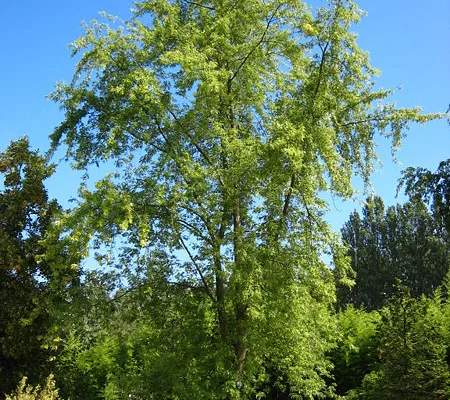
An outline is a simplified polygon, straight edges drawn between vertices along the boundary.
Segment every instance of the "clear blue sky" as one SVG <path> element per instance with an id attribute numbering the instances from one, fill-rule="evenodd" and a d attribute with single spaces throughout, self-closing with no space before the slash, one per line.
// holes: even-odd
<path id="1" fill-rule="evenodd" d="M 25 0 L 21 1 L 3 1 L 0 19 L 0 85 L 2 93 L 0 100 L 0 150 L 4 150 L 10 141 L 25 135 L 29 136 L 33 147 L 44 151 L 48 149 L 48 136 L 63 117 L 57 105 L 46 99 L 57 81 L 70 80 L 73 72 L 74 62 L 66 45 L 82 34 L 81 21 L 89 21 L 98 16 L 98 11 L 103 10 L 127 20 L 132 3 L 125 0 Z M 359 45 L 370 53 L 372 65 L 383 71 L 378 83 L 384 87 L 403 87 L 394 97 L 398 106 L 423 106 L 426 112 L 445 111 L 450 101 L 450 0 L 444 0 L 362 0 L 356 2 L 369 14 L 354 30 L 359 33 Z M 388 205 L 396 203 L 395 190 L 401 170 L 408 166 L 422 166 L 435 170 L 440 160 L 450 158 L 450 128 L 445 121 L 437 121 L 424 126 L 413 126 L 397 156 L 402 165 L 393 165 L 388 144 L 380 141 L 379 154 L 384 166 L 372 176 L 375 192 L 383 197 Z M 67 205 L 67 200 L 76 195 L 79 174 L 71 171 L 67 165 L 60 165 L 56 174 L 47 184 L 51 196 L 57 198 L 62 204 Z M 337 204 L 331 206 L 330 221 L 337 230 L 347 219 L 349 214 L 358 204 Z"/>

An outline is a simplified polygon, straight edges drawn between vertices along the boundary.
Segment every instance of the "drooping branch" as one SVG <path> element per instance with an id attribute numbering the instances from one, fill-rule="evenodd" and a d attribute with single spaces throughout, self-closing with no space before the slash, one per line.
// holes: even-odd
<path id="1" fill-rule="evenodd" d="M 186 205 L 180 207 L 199 218 L 205 226 L 210 237 L 209 239 L 203 235 L 202 236 L 198 235 L 200 237 L 206 242 L 210 244 L 215 241 L 215 235 L 210 222 L 206 216 L 208 215 L 207 211 L 202 203 L 201 199 L 197 192 L 193 188 L 194 186 L 192 181 L 186 177 L 183 173 L 183 169 L 179 162 L 175 156 L 176 151 L 173 147 L 171 142 L 165 133 L 162 127 L 157 120 L 155 122 L 157 125 L 159 131 L 166 144 L 172 149 L 173 155 L 166 151 L 166 154 L 169 154 L 174 162 L 179 173 L 186 185 L 192 189 L 193 198 L 198 207 L 204 212 L 203 214 L 190 207 Z"/>
<path id="2" fill-rule="evenodd" d="M 207 154 L 194 139 L 190 133 L 188 128 L 185 127 L 181 122 L 174 112 L 168 108 L 167 109 L 167 110 L 174 120 L 180 127 L 183 133 L 187 136 L 191 143 L 195 148 L 202 156 L 204 158 L 208 165 L 213 166 L 215 166 L 214 165 Z"/>
<path id="3" fill-rule="evenodd" d="M 176 219 L 177 222 L 182 226 L 193 234 L 200 238 L 207 243 L 212 244 L 211 241 L 211 239 L 202 234 L 199 230 L 199 229 L 194 226 L 190 223 L 182 219 Z"/>
<path id="4" fill-rule="evenodd" d="M 291 177 L 290 184 L 287 193 L 286 193 L 282 211 L 279 220 L 279 225 L 278 230 L 275 236 L 275 241 L 277 241 L 278 240 L 283 226 L 286 220 L 288 213 L 293 193 L 296 183 L 296 177 L 294 172 Z"/>

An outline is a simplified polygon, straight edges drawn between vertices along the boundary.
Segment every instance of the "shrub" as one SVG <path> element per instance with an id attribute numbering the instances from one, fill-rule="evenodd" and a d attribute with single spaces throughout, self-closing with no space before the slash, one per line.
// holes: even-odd
<path id="1" fill-rule="evenodd" d="M 26 384 L 27 377 L 23 377 L 18 386 L 15 392 L 10 395 L 7 395 L 5 400 L 63 400 L 59 397 L 58 390 L 55 386 L 53 375 L 50 375 L 47 379 L 44 387 L 41 389 L 40 385 L 34 386 Z"/>

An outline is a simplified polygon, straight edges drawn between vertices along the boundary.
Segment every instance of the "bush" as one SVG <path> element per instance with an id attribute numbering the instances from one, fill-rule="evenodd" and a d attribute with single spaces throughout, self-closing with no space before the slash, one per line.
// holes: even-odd
<path id="1" fill-rule="evenodd" d="M 23 377 L 18 386 L 15 392 L 10 395 L 6 395 L 6 400 L 63 400 L 59 397 L 58 390 L 55 386 L 53 375 L 50 375 L 47 379 L 44 387 L 41 389 L 40 384 L 35 387 L 31 385 L 26 385 L 27 377 Z"/>

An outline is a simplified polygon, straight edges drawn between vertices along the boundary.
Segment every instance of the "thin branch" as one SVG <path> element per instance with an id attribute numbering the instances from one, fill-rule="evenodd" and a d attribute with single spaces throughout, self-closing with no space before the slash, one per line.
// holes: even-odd
<path id="1" fill-rule="evenodd" d="M 224 239 L 225 235 L 226 227 L 230 217 L 230 214 L 225 205 L 224 205 L 222 209 L 222 218 L 220 224 L 218 235 L 219 240 L 221 241 Z"/>
<path id="2" fill-rule="evenodd" d="M 141 137 L 130 131 L 127 132 L 134 138 L 146 144 L 147 145 L 149 145 L 158 151 L 165 154 L 170 155 L 170 153 L 166 152 L 168 151 L 157 145 L 153 142 L 149 140 L 147 140 Z"/>
<path id="3" fill-rule="evenodd" d="M 210 11 L 215 12 L 215 8 L 211 6 L 207 6 L 197 2 L 188 0 L 183 0 L 184 2 L 189 4 L 192 5 L 198 6 L 198 7 L 206 9 Z"/>
<path id="4" fill-rule="evenodd" d="M 367 96 L 363 97 L 357 101 L 353 102 L 354 103 L 349 104 L 345 107 L 338 113 L 343 114 L 344 114 L 348 112 L 349 111 L 353 110 L 358 106 L 362 104 L 366 104 L 370 103 L 374 100 L 377 99 L 377 93 L 371 93 Z"/>
<path id="5" fill-rule="evenodd" d="M 205 278 L 202 272 L 200 267 L 184 241 L 180 233 L 179 236 L 179 240 L 189 257 L 196 269 L 200 277 L 205 288 L 207 294 L 213 302 L 216 302 L 216 300 L 212 294 L 209 288 Z"/>
<path id="6" fill-rule="evenodd" d="M 210 226 L 210 221 L 201 214 L 191 208 L 187 206 L 180 206 L 187 211 L 192 213 L 198 217 L 205 225 L 208 232 L 211 238 L 211 241 L 206 238 L 202 234 L 201 236 L 204 240 L 210 243 L 215 240 L 214 236 L 212 232 L 213 232 Z M 172 157 L 175 163 L 177 169 L 180 171 L 180 175 L 186 184 L 187 185 L 192 188 L 194 186 L 190 180 L 186 178 L 182 172 L 182 169 L 179 163 L 175 157 Z M 173 147 L 170 142 L 159 123 L 156 120 L 155 122 L 157 125 L 161 135 L 169 147 Z M 206 211 L 198 195 L 194 189 L 193 191 L 193 195 L 196 202 L 199 207 L 205 211 Z"/>
<path id="7" fill-rule="evenodd" d="M 189 129 L 186 129 L 180 121 L 173 111 L 168 108 L 167 109 L 167 110 L 170 114 L 174 120 L 182 129 L 186 135 L 191 141 L 191 142 L 197 150 L 205 159 L 207 163 L 211 166 L 213 166 L 213 164 L 210 159 L 209 157 L 198 144 L 193 138 L 191 134 L 189 133 Z"/>
<path id="8" fill-rule="evenodd" d="M 120 289 L 120 292 L 115 294 L 114 297 L 110 298 L 107 302 L 106 300 L 106 304 L 110 304 L 121 300 L 122 298 L 131 293 L 137 289 L 137 286 L 131 285 L 133 286 L 129 286 L 126 290 L 122 289 Z M 97 304 L 102 304 L 99 302 L 97 302 Z"/>
<path id="9" fill-rule="evenodd" d="M 290 186 L 288 192 L 285 197 L 285 200 L 283 209 L 282 214 L 282 218 L 285 219 L 287 215 L 290 202 L 294 187 L 295 187 L 296 180 L 295 179 L 295 173 L 293 173 L 291 177 Z"/>
<path id="10" fill-rule="evenodd" d="M 261 44 L 266 36 L 270 26 L 275 18 L 276 15 L 279 9 L 281 8 L 282 4 L 279 4 L 277 8 L 275 10 L 267 23 L 266 27 L 261 37 L 258 41 L 244 58 L 240 64 L 238 66 L 229 80 L 230 84 L 235 78 L 241 69 L 254 52 Z"/>
<path id="11" fill-rule="evenodd" d="M 316 216 L 311 212 L 307 202 L 303 194 L 301 194 L 301 196 L 303 200 L 303 204 L 305 208 L 307 214 L 307 218 L 310 226 L 311 232 L 312 230 L 312 220 L 318 227 L 320 224 L 320 220 L 318 220 Z"/>
<path id="12" fill-rule="evenodd" d="M 182 219 L 176 219 L 176 223 L 177 222 L 185 228 L 203 240 L 211 245 L 212 245 L 212 242 L 210 238 L 206 237 L 194 226 L 188 222 Z"/>
<path id="13" fill-rule="evenodd" d="M 202 286 L 197 286 L 190 284 L 186 282 L 180 282 L 166 281 L 167 283 L 168 284 L 173 286 L 195 290 L 201 290 L 206 292 L 207 293 L 206 289 Z"/>
<path id="14" fill-rule="evenodd" d="M 325 62 L 325 56 L 329 46 L 329 42 L 328 41 L 323 49 L 322 48 L 319 44 L 320 49 L 321 47 L 322 55 L 321 60 L 319 68 L 319 72 L 318 79 L 316 87 L 314 94 L 314 101 L 316 98 L 320 87 L 323 70 Z"/>
<path id="15" fill-rule="evenodd" d="M 166 143 L 169 147 L 172 147 L 163 129 L 162 128 L 160 121 L 159 121 L 155 118 L 154 117 L 154 121 L 160 134 L 163 138 Z M 165 152 L 168 154 L 170 153 Z"/>
<path id="16" fill-rule="evenodd" d="M 179 119 L 171 109 L 167 107 L 167 110 L 174 120 L 180 127 L 195 148 L 201 155 L 209 166 L 215 168 L 215 166 L 208 155 L 194 139 L 187 128 L 183 125 Z M 223 186 L 224 186 L 224 182 L 222 176 L 218 175 L 219 183 Z"/>
<path id="17" fill-rule="evenodd" d="M 132 285 L 125 289 L 120 289 L 120 292 L 116 293 L 114 297 L 110 297 L 105 303 L 110 304 L 120 301 L 124 297 L 136 291 L 140 287 L 143 285 Z M 166 283 L 169 285 L 177 287 L 186 288 L 194 290 L 200 290 L 205 291 L 209 295 L 207 288 L 201 286 L 197 286 L 190 284 L 186 282 L 176 282 L 167 280 Z M 96 305 L 100 305 L 102 302 L 95 302 Z"/>
<path id="18" fill-rule="evenodd" d="M 296 181 L 295 177 L 295 173 L 293 173 L 291 177 L 291 179 L 288 191 L 285 197 L 285 201 L 284 201 L 282 213 L 279 220 L 279 227 L 278 231 L 275 236 L 275 240 L 277 241 L 280 235 L 281 230 L 285 221 L 286 220 L 290 204 L 294 188 L 295 188 Z"/>
<path id="19" fill-rule="evenodd" d="M 355 121 L 351 121 L 346 123 L 340 124 L 342 127 L 346 127 L 351 125 L 355 125 L 362 124 L 370 122 L 376 122 L 383 121 L 387 120 L 387 118 L 379 117 L 372 117 L 374 118 L 369 118 L 362 120 Z"/>
<path id="20" fill-rule="evenodd" d="M 210 239 L 206 238 L 207 237 L 201 236 L 201 237 L 210 244 L 212 245 L 215 240 L 215 236 L 214 233 L 211 228 L 211 221 L 206 217 L 196 210 L 188 206 L 179 206 L 183 209 L 193 214 L 202 221 L 206 228 L 210 237 Z M 208 214 L 207 212 L 201 203 L 195 191 L 194 193 L 194 197 L 198 206 L 206 213 L 204 214 Z"/>

